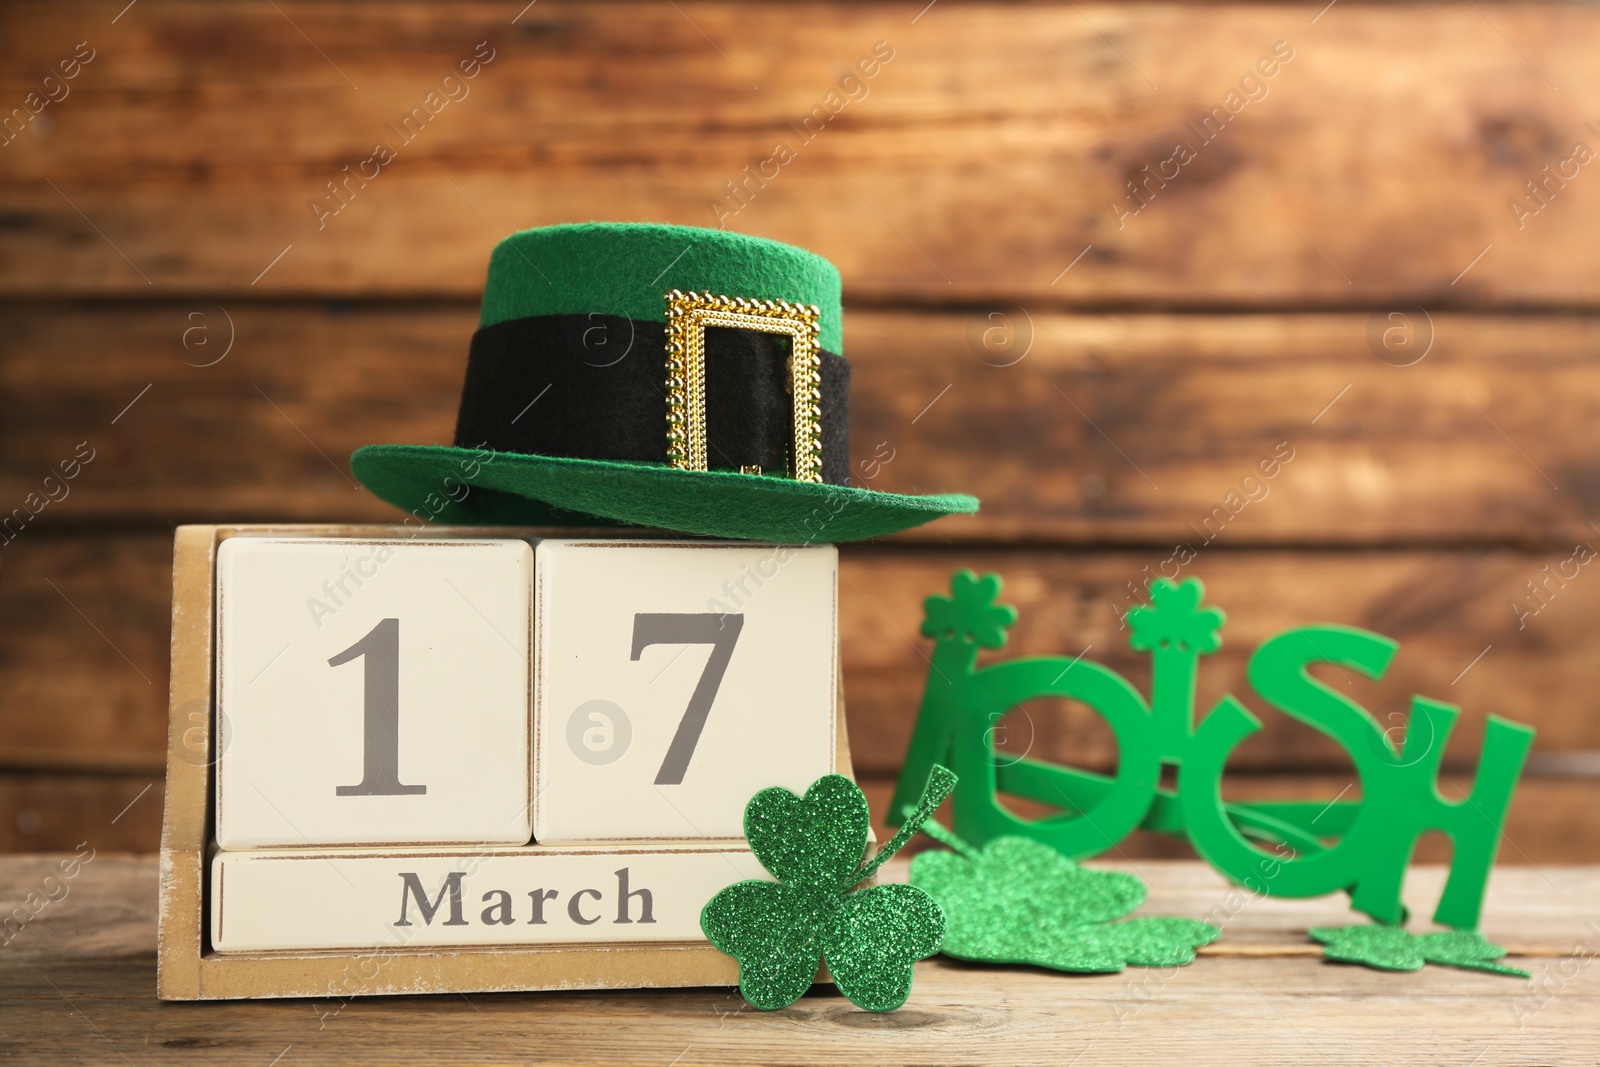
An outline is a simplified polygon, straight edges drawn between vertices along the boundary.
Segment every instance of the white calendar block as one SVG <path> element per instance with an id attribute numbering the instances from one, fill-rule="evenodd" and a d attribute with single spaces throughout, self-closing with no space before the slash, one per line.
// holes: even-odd
<path id="1" fill-rule="evenodd" d="M 374 953 L 360 974 L 381 987 L 383 959 L 404 948 L 670 942 L 705 942 L 699 920 L 704 905 L 723 887 L 744 879 L 771 879 L 746 845 L 742 841 L 594 847 L 530 847 L 507 851 L 460 848 L 422 852 L 391 850 L 375 853 L 266 851 L 218 854 L 212 861 L 210 925 L 212 946 L 219 952 L 283 950 L 355 950 Z"/>
<path id="2" fill-rule="evenodd" d="M 648 542 L 545 540 L 537 546 L 534 834 L 540 843 L 742 837 L 744 806 L 759 789 L 777 785 L 799 793 L 834 768 L 837 670 L 837 552 L 833 546 L 811 547 Z"/>
<path id="3" fill-rule="evenodd" d="M 531 834 L 529 658 L 533 551 L 521 540 L 376 540 L 233 537 L 218 549 L 216 838 L 221 849 L 362 844 L 526 844 Z"/>

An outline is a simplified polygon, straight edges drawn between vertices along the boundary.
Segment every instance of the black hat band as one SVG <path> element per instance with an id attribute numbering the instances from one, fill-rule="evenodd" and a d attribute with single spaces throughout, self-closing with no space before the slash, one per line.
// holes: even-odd
<path id="1" fill-rule="evenodd" d="M 670 396 L 666 323 L 598 314 L 556 314 L 517 319 L 482 328 L 473 335 L 455 435 L 456 445 L 538 455 L 627 462 L 672 463 L 669 429 Z M 791 334 L 711 326 L 703 332 L 703 427 L 707 469 L 785 476 L 794 468 L 797 433 Z M 820 445 L 821 480 L 838 486 L 849 483 L 848 408 L 850 366 L 843 357 L 816 347 L 819 399 L 813 428 Z"/>

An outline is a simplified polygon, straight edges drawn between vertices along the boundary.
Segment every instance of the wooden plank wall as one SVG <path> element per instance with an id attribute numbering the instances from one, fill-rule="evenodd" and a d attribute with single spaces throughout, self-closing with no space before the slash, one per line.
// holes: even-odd
<path id="1" fill-rule="evenodd" d="M 1289 623 L 1339 620 L 1395 635 L 1405 646 L 1390 678 L 1357 694 L 1395 725 L 1414 690 L 1465 706 L 1445 792 L 1469 781 L 1486 713 L 1533 722 L 1541 733 L 1502 851 L 1509 863 L 1600 859 L 1600 718 L 1593 711 L 1600 582 L 1586 567 L 1600 541 L 1600 182 L 1588 165 L 1600 150 L 1600 11 L 1558 4 L 916 3 L 193 2 L 7 3 L 0 22 L 0 515 L 21 515 L 0 545 L 0 849 L 154 848 L 159 817 L 172 526 L 187 521 L 387 520 L 396 514 L 350 482 L 347 453 L 364 442 L 447 440 L 488 251 L 510 229 L 596 217 L 722 225 L 815 248 L 844 272 L 858 453 L 892 452 L 874 485 L 899 491 L 974 490 L 984 513 L 845 552 L 841 603 L 850 721 L 858 766 L 878 803 L 904 749 L 926 667 L 916 634 L 920 603 L 957 565 L 1001 571 L 1022 614 L 1013 650 L 1098 657 L 1146 683 L 1119 619 L 1137 585 L 1187 544 L 1214 600 L 1230 612 L 1226 649 L 1204 667 L 1202 700 L 1242 687 L 1247 651 Z M 1351 782 L 1349 759 L 1319 736 L 1274 715 L 1237 756 L 1237 795 L 1334 795 Z M 1015 712 L 1006 742 L 1086 766 L 1114 765 L 1110 733 L 1082 708 L 1038 703 Z M 77 475 L 39 508 L 46 476 L 66 462 Z M 365 180 L 347 179 L 382 143 L 394 157 Z"/>

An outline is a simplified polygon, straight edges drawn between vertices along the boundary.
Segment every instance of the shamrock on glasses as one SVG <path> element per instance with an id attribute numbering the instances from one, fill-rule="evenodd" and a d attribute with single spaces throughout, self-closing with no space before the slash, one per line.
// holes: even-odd
<path id="1" fill-rule="evenodd" d="M 1226 618 L 1222 611 L 1213 607 L 1200 608 L 1204 587 L 1198 579 L 1190 578 L 1178 583 L 1159 578 L 1150 587 L 1152 604 L 1131 609 L 1126 618 L 1131 629 L 1130 646 L 1137 651 L 1172 649 L 1204 654 L 1215 653 L 1221 646 L 1220 629 Z"/>
<path id="2" fill-rule="evenodd" d="M 744 831 L 755 855 L 777 881 L 744 880 L 720 891 L 703 909 L 700 925 L 711 943 L 740 962 L 740 992 L 751 1005 L 768 1010 L 789 1006 L 809 989 L 823 960 L 840 992 L 861 1008 L 879 1013 L 900 1007 L 910 993 L 914 962 L 938 952 L 945 932 L 945 916 L 937 903 L 923 890 L 901 883 L 856 889 L 909 840 L 955 786 L 956 775 L 936 764 L 921 802 L 893 839 L 870 859 L 864 859 L 871 821 L 864 794 L 849 778 L 836 774 L 819 778 L 801 798 L 784 788 L 764 789 L 748 802 Z"/>
<path id="3" fill-rule="evenodd" d="M 993 650 L 1005 645 L 1008 628 L 1017 620 L 1017 610 L 1010 605 L 997 603 L 1001 585 L 999 575 L 987 574 L 980 578 L 970 570 L 962 569 L 951 576 L 951 596 L 932 595 L 925 599 L 922 634 L 930 638 L 949 640 Z"/>

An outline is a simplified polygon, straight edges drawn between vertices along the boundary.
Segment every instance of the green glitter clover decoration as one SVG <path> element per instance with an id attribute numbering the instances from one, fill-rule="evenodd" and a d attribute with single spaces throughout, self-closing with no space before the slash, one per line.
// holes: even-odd
<path id="1" fill-rule="evenodd" d="M 1335 961 L 1363 964 L 1377 969 L 1395 971 L 1416 971 L 1429 963 L 1523 978 L 1531 977 L 1530 972 L 1498 962 L 1507 953 L 1504 948 L 1488 941 L 1475 931 L 1456 930 L 1415 935 L 1398 926 L 1378 924 L 1358 924 L 1350 926 L 1312 928 L 1309 932 L 1313 939 L 1324 944 L 1324 958 Z"/>
<path id="2" fill-rule="evenodd" d="M 1194 961 L 1196 948 L 1219 937 L 1219 928 L 1197 920 L 1161 917 L 1123 918 L 1144 902 L 1147 887 L 1134 875 L 1085 869 L 1044 843 L 1018 836 L 999 836 L 977 850 L 938 823 L 928 821 L 922 830 L 955 851 L 922 852 L 911 861 L 911 884 L 927 891 L 945 911 L 948 927 L 942 953 L 969 961 L 1040 966 L 1068 972 L 1113 974 L 1128 965 L 1173 967 Z"/>
<path id="3" fill-rule="evenodd" d="M 858 785 L 837 773 L 817 779 L 802 798 L 778 786 L 757 792 L 745 809 L 744 832 L 754 854 L 777 881 L 745 880 L 722 889 L 705 905 L 700 924 L 711 944 L 740 962 L 740 993 L 754 1006 L 768 1011 L 789 1006 L 809 989 L 823 959 L 838 990 L 856 1005 L 871 1012 L 890 1012 L 903 1004 L 911 990 L 914 962 L 938 952 L 945 930 L 945 914 L 930 895 L 908 884 L 883 884 L 855 890 L 912 837 L 955 786 L 956 775 L 935 764 L 920 804 L 893 839 L 873 857 L 863 860 L 871 827 L 868 805 Z"/>

